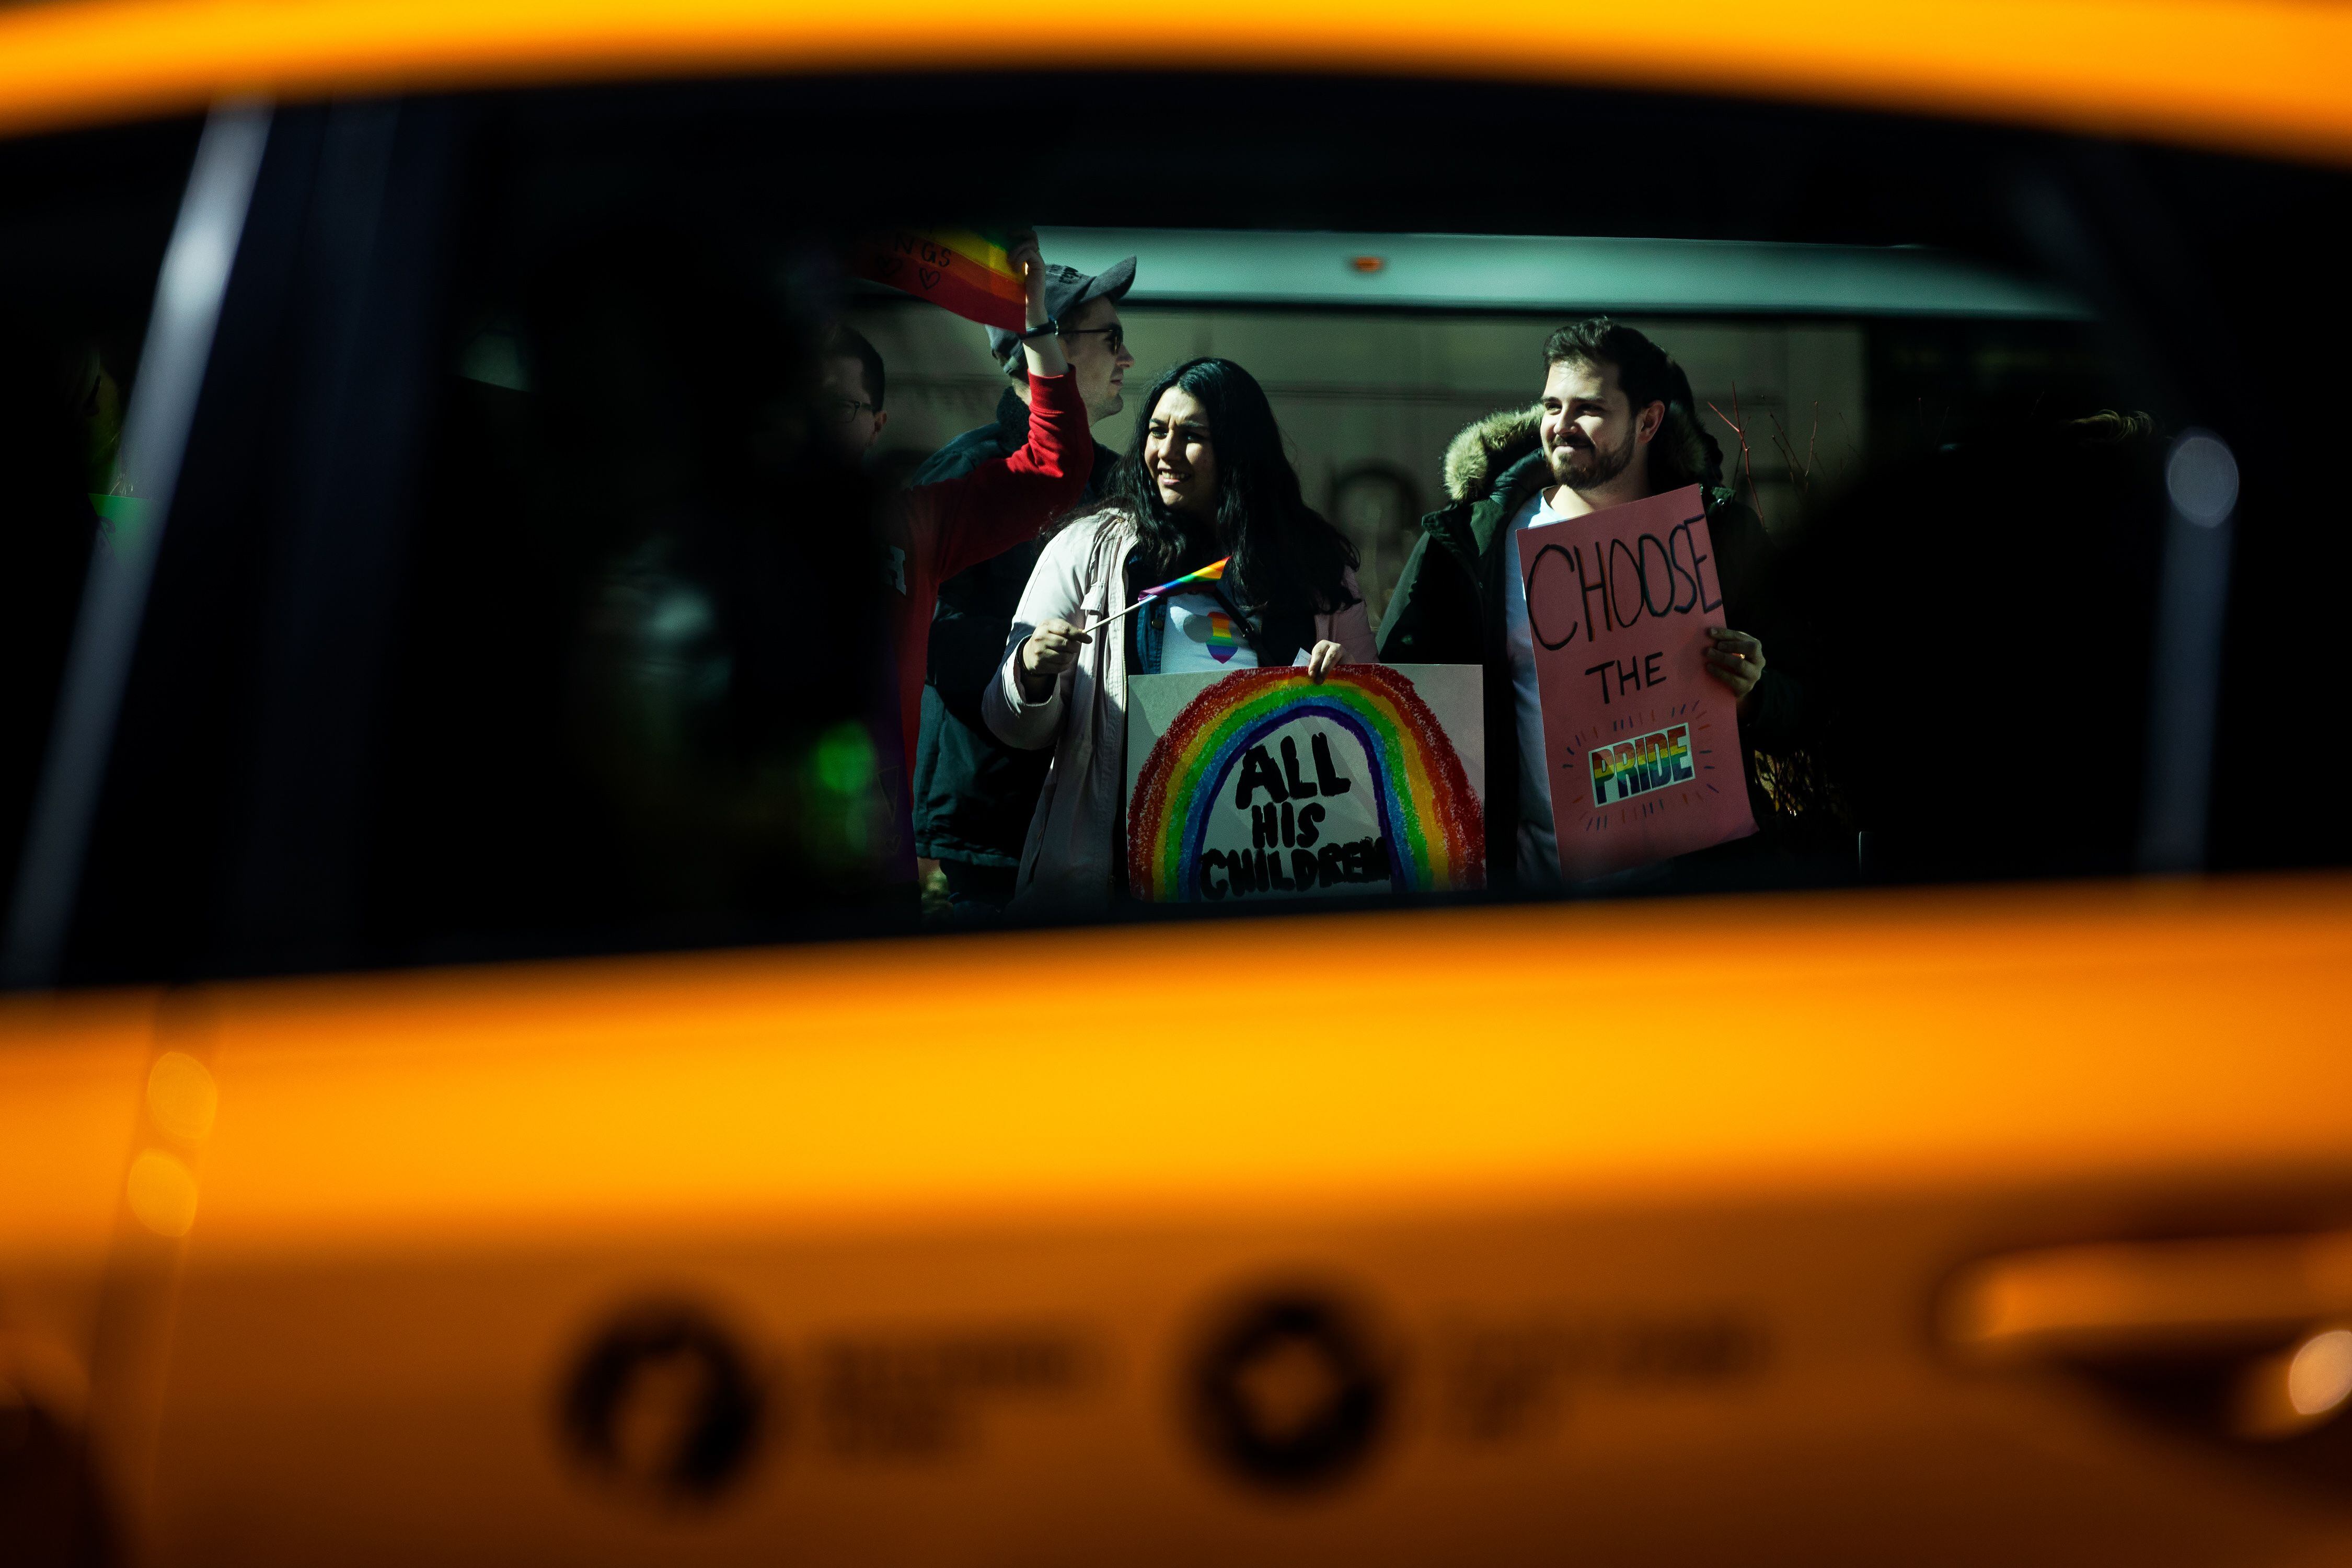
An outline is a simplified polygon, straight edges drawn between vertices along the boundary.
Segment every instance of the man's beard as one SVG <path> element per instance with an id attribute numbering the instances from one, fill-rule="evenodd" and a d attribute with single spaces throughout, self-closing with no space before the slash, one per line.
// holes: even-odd
<path id="1" fill-rule="evenodd" d="M 1636 449 L 1635 440 L 1630 431 L 1626 439 L 1613 452 L 1596 446 L 1582 448 L 1564 442 L 1551 447 L 1546 454 L 1550 470 L 1556 481 L 1581 493 L 1604 487 L 1622 474 L 1631 464 Z M 1571 469 L 1571 459 L 1578 454 L 1589 451 L 1591 455 L 1591 464 L 1580 474 Z"/>

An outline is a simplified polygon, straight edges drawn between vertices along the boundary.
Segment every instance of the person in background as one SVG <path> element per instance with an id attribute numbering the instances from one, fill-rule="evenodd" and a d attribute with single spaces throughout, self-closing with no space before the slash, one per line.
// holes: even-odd
<path id="1" fill-rule="evenodd" d="M 1720 486 L 1721 453 L 1698 423 L 1687 376 L 1643 333 L 1602 316 L 1562 327 L 1545 344 L 1547 376 L 1538 409 L 1496 416 L 1465 431 L 1447 456 L 1447 479 L 1454 502 L 1427 517 L 1387 609 L 1380 637 L 1381 658 L 1390 662 L 1478 663 L 1486 668 L 1486 815 L 1490 886 L 1556 890 L 1561 884 L 1532 641 L 1518 550 L 1518 531 L 1697 483 L 1703 489 L 1729 616 L 1740 617 L 1769 544 L 1759 518 Z M 1767 671 L 1763 643 L 1748 632 L 1717 627 L 1706 668 L 1734 693 L 1744 744 L 1768 747 L 1796 731 L 1798 689 L 1785 676 Z"/>
<path id="2" fill-rule="evenodd" d="M 826 420 L 826 429 L 839 454 L 853 463 L 862 463 L 887 425 L 888 417 L 884 406 L 887 386 L 886 366 L 880 353 L 865 336 L 845 324 L 835 326 L 823 344 L 819 357 L 819 411 Z"/>
<path id="3" fill-rule="evenodd" d="M 1131 675 L 1305 664 L 1312 679 L 1346 660 L 1370 661 L 1376 651 L 1368 613 L 1356 584 L 1353 547 L 1304 500 L 1267 397 L 1255 379 L 1233 362 L 1207 357 L 1175 367 L 1150 390 L 1141 437 L 1113 471 L 1102 505 L 1067 522 L 1046 544 L 1016 608 L 1011 639 L 982 703 L 989 728 L 1010 746 L 1054 753 L 1023 847 L 1013 907 L 1027 910 L 1101 908 L 1124 889 L 1125 696 Z M 1127 611 L 1142 591 L 1205 568 L 1227 559 L 1221 581 L 1154 600 L 1097 637 L 1087 629 Z"/>
<path id="4" fill-rule="evenodd" d="M 1045 753 L 1006 747 L 989 731 L 981 712 L 981 695 L 996 672 L 1022 593 L 1045 546 L 1042 536 L 1023 542 L 941 584 L 931 632 L 920 731 L 913 763 L 915 852 L 938 862 L 951 908 L 960 919 L 988 918 L 1001 911 L 1013 894 L 1015 870 L 1049 760 Z M 1134 365 L 1117 306 L 1133 284 L 1136 260 L 1129 257 L 1092 277 L 1063 266 L 1048 266 L 1045 304 L 1063 330 L 1059 335 L 1090 423 L 1097 426 L 1122 411 L 1124 374 Z M 1019 449 L 1030 437 L 1033 402 L 1015 335 L 992 327 L 990 347 L 1012 383 L 999 398 L 995 421 L 951 439 L 915 471 L 912 484 L 935 483 Z M 1096 440 L 1086 497 L 1098 500 L 1119 455 Z"/>

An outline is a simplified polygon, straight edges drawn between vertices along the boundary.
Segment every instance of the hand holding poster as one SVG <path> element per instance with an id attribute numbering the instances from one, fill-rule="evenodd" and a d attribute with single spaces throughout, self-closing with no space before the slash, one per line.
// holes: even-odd
<path id="1" fill-rule="evenodd" d="M 1700 488 L 1695 485 L 1568 521 L 1527 528 L 1518 538 L 1533 640 L 1555 826 L 1563 875 L 1573 883 L 1753 834 L 1732 694 L 1707 672 L 1708 628 L 1725 626 L 1722 595 Z"/>
<path id="2" fill-rule="evenodd" d="M 1135 897 L 1156 902 L 1477 889 L 1485 880 L 1481 670 L 1475 666 L 1342 665 L 1317 683 L 1297 667 L 1133 678 L 1128 685 L 1129 878 Z"/>

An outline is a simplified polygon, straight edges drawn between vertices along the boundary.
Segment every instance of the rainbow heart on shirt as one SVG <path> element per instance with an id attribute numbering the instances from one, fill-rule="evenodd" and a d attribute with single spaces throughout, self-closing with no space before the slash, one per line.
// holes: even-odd
<path id="1" fill-rule="evenodd" d="M 1231 661 L 1238 644 L 1231 616 L 1221 611 L 1211 611 L 1208 616 L 1209 631 L 1205 646 L 1212 658 L 1220 664 Z"/>

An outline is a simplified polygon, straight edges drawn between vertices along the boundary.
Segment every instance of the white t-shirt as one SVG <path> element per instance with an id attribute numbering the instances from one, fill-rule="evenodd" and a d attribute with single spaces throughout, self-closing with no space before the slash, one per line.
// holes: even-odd
<path id="1" fill-rule="evenodd" d="M 1244 628 L 1210 595 L 1174 595 L 1165 600 L 1167 618 L 1160 647 L 1159 674 L 1231 670 L 1255 668 L 1258 662 Z"/>
<path id="2" fill-rule="evenodd" d="M 1519 742 L 1519 821 L 1516 860 L 1519 884 L 1526 889 L 1559 889 L 1564 886 L 1558 853 L 1549 771 L 1519 546 L 1520 530 L 1568 520 L 1548 505 L 1548 490 L 1539 490 L 1511 521 L 1507 545 L 1505 602 L 1507 642 Z"/>

